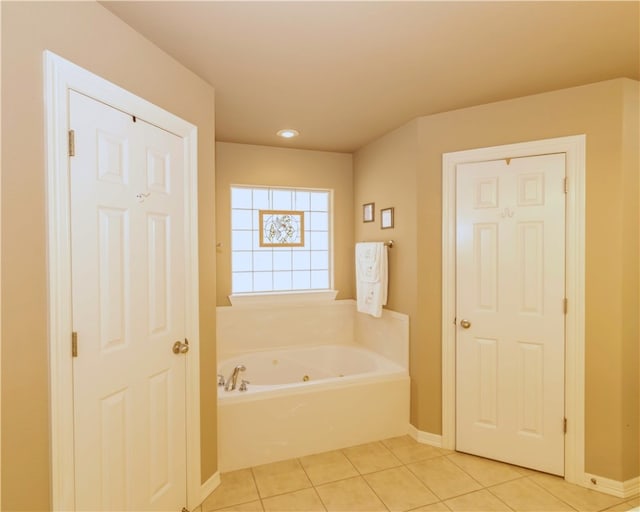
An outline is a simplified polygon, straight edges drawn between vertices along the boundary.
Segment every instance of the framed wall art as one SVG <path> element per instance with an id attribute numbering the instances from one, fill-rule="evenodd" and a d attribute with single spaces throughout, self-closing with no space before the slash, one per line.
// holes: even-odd
<path id="1" fill-rule="evenodd" d="M 375 203 L 367 203 L 363 205 L 363 222 L 367 223 L 368 222 L 373 222 L 374 220 L 374 214 L 375 216 L 374 209 Z"/>
<path id="2" fill-rule="evenodd" d="M 381 229 L 388 229 L 394 227 L 394 207 L 382 209 L 380 211 L 380 215 Z"/>

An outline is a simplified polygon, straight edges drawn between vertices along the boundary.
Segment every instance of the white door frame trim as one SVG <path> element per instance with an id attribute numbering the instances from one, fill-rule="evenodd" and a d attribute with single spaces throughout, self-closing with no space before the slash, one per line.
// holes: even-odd
<path id="1" fill-rule="evenodd" d="M 585 165 L 586 135 L 564 137 L 449 153 L 443 154 L 442 178 L 443 182 L 442 266 L 442 448 L 455 449 L 456 443 L 455 390 L 456 368 L 456 329 L 454 323 L 456 310 L 456 165 L 465 163 L 557 153 L 565 153 L 568 187 L 566 209 L 566 291 L 568 302 L 565 338 L 565 415 L 567 419 L 567 431 L 565 439 L 565 480 L 585 486 L 584 455 L 585 334 L 584 330 L 585 316 Z"/>
<path id="2" fill-rule="evenodd" d="M 182 137 L 185 142 L 184 166 L 185 178 L 185 304 L 186 336 L 189 340 L 190 350 L 186 362 L 187 488 L 187 507 L 194 508 L 200 504 L 201 479 L 200 460 L 199 318 L 198 284 L 197 195 L 197 127 L 52 53 L 45 50 L 44 57 L 46 136 L 46 185 L 48 242 L 47 246 L 49 327 L 48 331 L 50 379 L 51 502 L 53 510 L 75 510 L 74 470 L 73 399 L 72 361 L 70 347 L 72 324 L 71 267 L 68 134 L 69 124 L 69 91 L 74 90 L 125 112 L 135 113 L 137 117 Z"/>

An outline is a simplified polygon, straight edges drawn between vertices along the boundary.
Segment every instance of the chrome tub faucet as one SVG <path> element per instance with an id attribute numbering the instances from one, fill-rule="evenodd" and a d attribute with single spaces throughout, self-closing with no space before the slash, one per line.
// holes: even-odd
<path id="1" fill-rule="evenodd" d="M 234 369 L 232 373 L 228 378 L 224 387 L 225 391 L 231 391 L 235 390 L 239 373 L 246 370 L 246 367 L 243 365 L 237 365 Z"/>

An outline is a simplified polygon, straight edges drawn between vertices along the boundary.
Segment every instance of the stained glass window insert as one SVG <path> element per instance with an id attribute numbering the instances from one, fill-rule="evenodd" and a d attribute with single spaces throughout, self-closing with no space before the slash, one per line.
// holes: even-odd
<path id="1" fill-rule="evenodd" d="M 232 227 L 231 246 L 232 294 L 250 293 L 325 290 L 332 288 L 331 225 L 332 192 L 328 190 L 263 187 L 231 186 L 231 221 Z"/>

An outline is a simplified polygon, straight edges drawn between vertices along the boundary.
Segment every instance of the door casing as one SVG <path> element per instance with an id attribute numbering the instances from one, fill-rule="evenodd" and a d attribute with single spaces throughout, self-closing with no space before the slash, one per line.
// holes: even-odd
<path id="1" fill-rule="evenodd" d="M 442 180 L 443 181 L 442 268 L 442 448 L 455 449 L 456 418 L 455 414 L 456 344 L 456 172 L 457 164 L 558 153 L 566 153 L 567 200 L 566 205 L 566 292 L 568 303 L 565 327 L 565 416 L 567 420 L 567 430 L 565 438 L 565 480 L 585 486 L 584 457 L 584 376 L 585 372 L 584 339 L 585 279 L 585 163 L 586 135 L 564 137 L 463 151 L 443 154 Z"/>
<path id="2" fill-rule="evenodd" d="M 125 112 L 132 113 L 152 124 L 182 137 L 185 143 L 184 167 L 185 179 L 185 234 L 184 238 L 185 270 L 185 333 L 190 343 L 189 356 L 186 360 L 187 483 L 187 508 L 198 506 L 201 497 L 200 446 L 199 337 L 197 234 L 197 127 L 68 61 L 49 51 L 44 51 L 46 138 L 46 153 L 47 241 L 50 384 L 50 424 L 52 509 L 57 510 L 75 510 L 73 416 L 73 380 L 71 350 L 72 317 L 68 139 L 69 115 L 69 90 L 74 90 Z"/>

